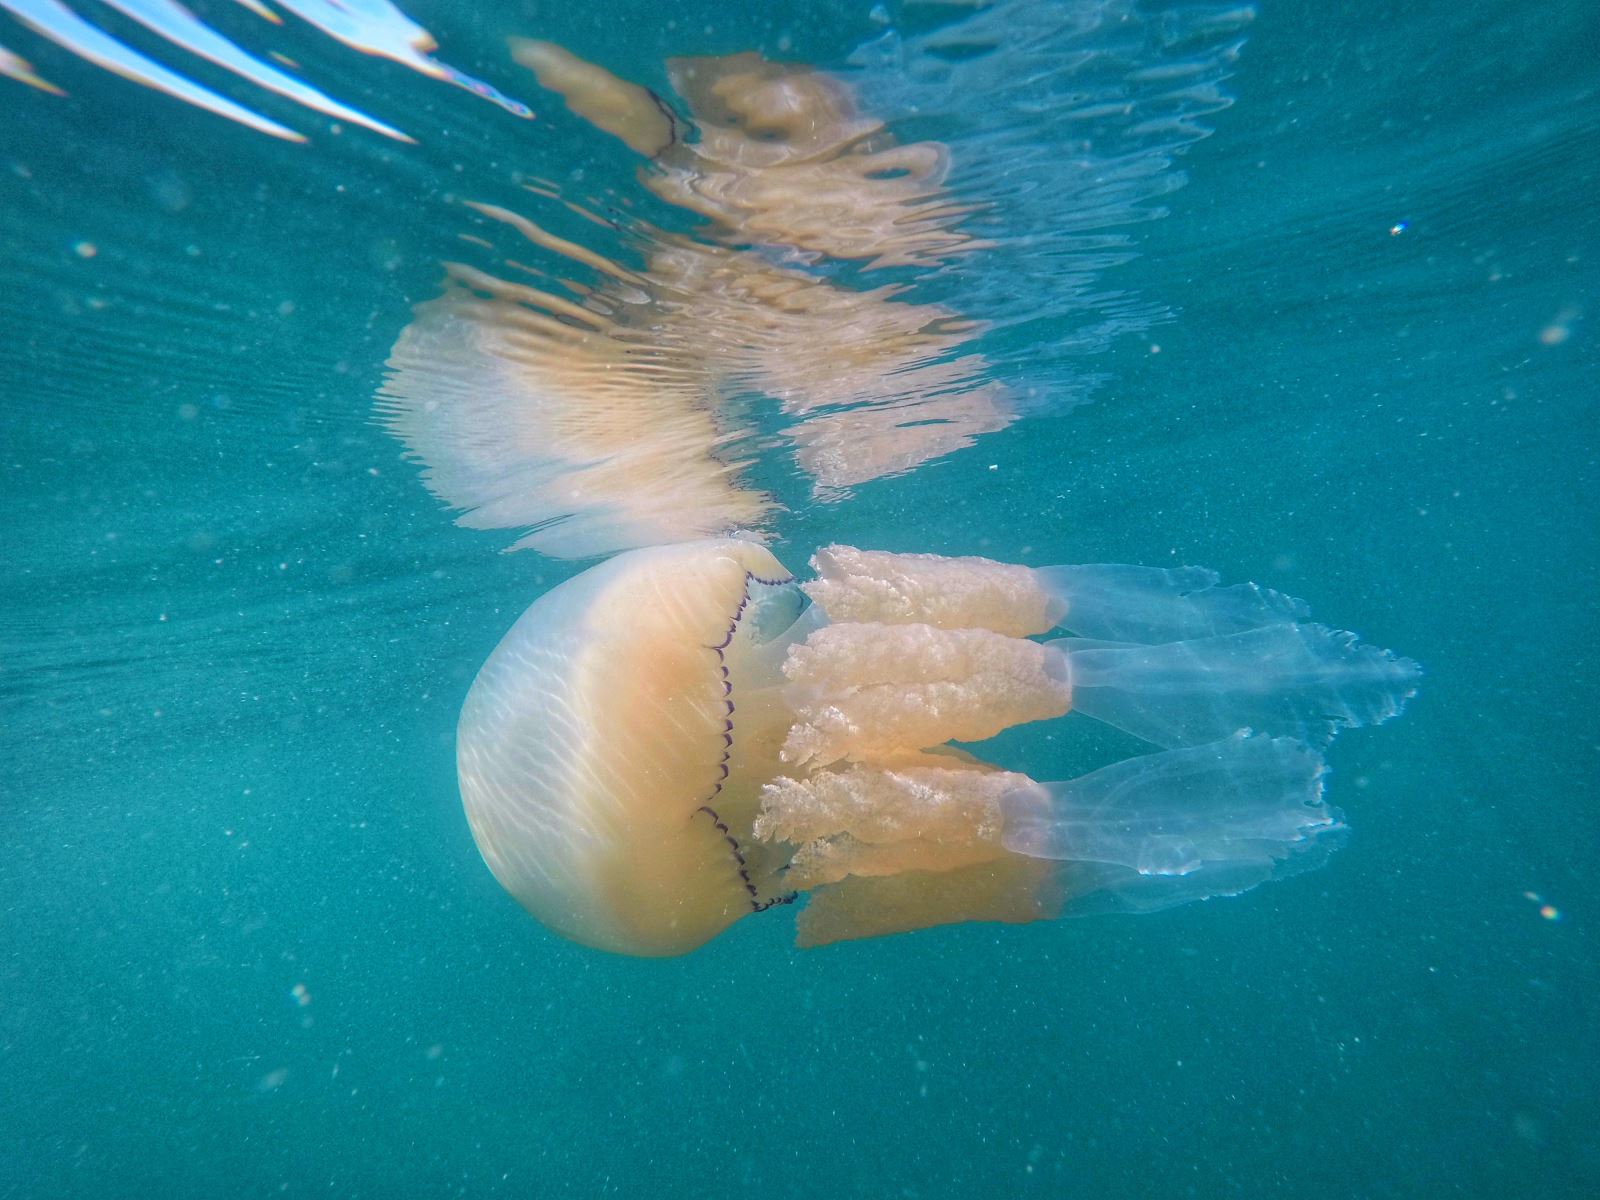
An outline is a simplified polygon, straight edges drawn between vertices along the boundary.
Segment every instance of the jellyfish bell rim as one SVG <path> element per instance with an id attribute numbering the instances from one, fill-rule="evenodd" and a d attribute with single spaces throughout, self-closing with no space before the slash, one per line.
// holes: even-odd
<path id="1" fill-rule="evenodd" d="M 762 543 L 727 537 L 632 550 L 578 573 L 537 598 L 503 636 L 472 682 L 457 725 L 457 766 L 463 804 L 479 852 L 499 883 L 540 922 L 566 938 L 604 950 L 642 957 L 672 956 L 692 951 L 756 908 L 738 845 L 711 804 L 723 782 L 732 745 L 730 687 L 724 654 L 746 613 L 755 582 L 788 589 L 793 577 Z"/>

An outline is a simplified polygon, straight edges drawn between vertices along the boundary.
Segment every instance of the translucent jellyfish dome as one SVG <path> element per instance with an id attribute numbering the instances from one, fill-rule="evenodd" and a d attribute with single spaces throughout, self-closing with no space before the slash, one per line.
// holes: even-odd
<path id="1" fill-rule="evenodd" d="M 764 546 L 733 538 L 630 551 L 572 578 L 533 603 L 490 656 L 471 688 L 458 725 L 458 766 L 463 800 L 476 843 L 499 882 L 546 926 L 575 941 L 619 953 L 657 957 L 690 952 L 741 918 L 804 897 L 797 938 L 805 946 L 968 920 L 1028 921 L 1099 908 L 1143 911 L 1244 889 L 1320 862 L 1339 838 L 1343 819 L 1325 800 L 1322 749 L 1341 727 L 1378 723 L 1399 712 L 1421 673 L 1416 664 L 1309 621 L 1303 603 L 1251 584 L 1222 588 L 1211 572 L 1102 565 L 1032 569 L 977 559 L 825 548 L 812 561 L 817 578 L 800 584 Z M 977 743 L 1013 725 L 1059 718 L 1074 709 L 1148 741 L 1153 750 L 1069 781 L 1045 782 L 987 763 L 950 743 Z M 1058 627 L 1078 636 L 1038 640 Z"/>

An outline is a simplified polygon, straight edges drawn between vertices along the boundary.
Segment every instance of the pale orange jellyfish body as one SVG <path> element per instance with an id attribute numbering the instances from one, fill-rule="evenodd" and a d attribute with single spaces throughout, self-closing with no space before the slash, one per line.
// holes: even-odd
<path id="1" fill-rule="evenodd" d="M 484 665 L 463 708 L 458 731 L 458 768 L 469 822 L 483 855 L 500 882 L 542 922 L 576 941 L 629 954 L 673 954 L 693 949 L 774 894 L 772 855 L 733 847 L 721 829 L 724 811 L 750 825 L 754 798 L 732 780 L 733 670 L 743 659 L 729 634 L 750 634 L 765 592 L 780 593 L 790 579 L 778 561 L 756 543 L 731 540 L 647 549 L 620 555 L 551 590 L 524 614 Z"/>
<path id="2" fill-rule="evenodd" d="M 549 928 L 586 945 L 639 956 L 689 952 L 744 916 L 810 893 L 799 917 L 799 943 L 813 945 L 964 920 L 1028 921 L 1099 906 L 1143 910 L 1240 890 L 1322 860 L 1342 826 L 1322 797 L 1322 746 L 1340 727 L 1378 722 L 1397 713 L 1415 687 L 1416 665 L 1304 620 L 1303 604 L 1254 585 L 1220 588 L 1209 571 L 1100 566 L 1030 569 L 981 560 L 827 548 L 812 561 L 819 578 L 802 586 L 758 543 L 730 539 L 631 551 L 571 579 L 536 602 L 508 633 L 475 680 L 459 720 L 458 765 L 467 818 L 486 861 L 504 887 Z M 981 761 L 947 743 L 980 741 L 1016 724 L 1060 717 L 1072 707 L 1164 748 L 1063 783 L 1044 783 Z M 1058 625 L 1083 637 L 1034 641 Z"/>

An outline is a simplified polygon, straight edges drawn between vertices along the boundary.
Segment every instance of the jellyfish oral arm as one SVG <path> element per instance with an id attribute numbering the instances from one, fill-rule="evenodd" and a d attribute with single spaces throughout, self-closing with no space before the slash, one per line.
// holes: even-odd
<path id="1" fill-rule="evenodd" d="M 846 623 L 824 626 L 791 651 L 784 667 L 795 722 L 782 751 L 785 764 L 821 766 L 843 759 L 860 761 L 880 754 L 919 750 L 952 741 L 984 740 L 1013 725 L 1060 716 L 1068 710 L 1071 695 L 1056 654 L 1040 644 L 980 629 L 939 629 L 929 625 L 889 625 Z"/>
<path id="2" fill-rule="evenodd" d="M 1206 873 L 1232 881 L 1243 867 L 1270 875 L 1278 861 L 1311 849 L 1317 840 L 1342 830 L 1341 815 L 1321 798 L 1326 767 L 1320 754 L 1294 739 L 1238 734 L 1218 742 L 1125 760 L 1071 781 L 1028 785 L 1007 791 L 998 801 L 1004 829 L 999 839 L 1007 849 L 1032 857 L 1119 867 L 1142 876 L 1188 876 Z"/>
<path id="3" fill-rule="evenodd" d="M 1320 754 L 1294 739 L 1240 733 L 1210 744 L 1128 759 L 1069 781 L 1045 783 L 978 764 L 942 766 L 932 754 L 890 769 L 860 764 L 819 771 L 803 779 L 781 778 L 764 788 L 755 836 L 798 846 L 788 873 L 792 886 L 812 889 L 857 877 L 956 870 L 1015 856 L 1074 865 L 1079 894 L 1101 893 L 1102 906 L 1149 910 L 1210 896 L 1234 894 L 1272 877 L 1316 864 L 1336 845 L 1344 829 L 1341 814 L 1322 800 L 1326 766 Z"/>
<path id="4" fill-rule="evenodd" d="M 1054 624 L 1084 638 L 1135 643 L 1161 643 L 1240 632 L 1272 624 L 1291 623 L 1308 617 L 1307 605 L 1291 596 L 1251 583 L 1222 587 L 1215 572 L 1195 567 L 1164 569 L 1115 564 L 1040 567 L 1032 573 L 1039 587 L 1051 597 Z"/>
<path id="5" fill-rule="evenodd" d="M 1318 625 L 1286 623 L 1225 635 L 1145 646 L 1063 638 L 1046 646 L 1057 657 L 1070 684 L 1074 710 L 1167 749 L 1215 741 L 1242 729 L 1295 737 L 1313 745 L 1326 745 L 1341 728 L 1378 724 L 1397 714 L 1415 691 L 1421 670 L 1415 662 L 1358 641 L 1355 635 Z"/>
<path id="6" fill-rule="evenodd" d="M 819 550 L 811 561 L 818 578 L 802 587 L 834 622 L 889 624 L 924 624 L 943 629 L 983 629 L 1017 638 L 1048 632 L 1056 625 L 1064 608 L 1031 569 L 974 557 L 960 558 L 860 550 L 853 547 L 835 545 Z"/>
<path id="7" fill-rule="evenodd" d="M 1303 601 L 1252 583 L 1222 587 L 1215 572 L 1197 567 L 1167 569 L 1117 564 L 1065 565 L 1032 569 L 975 557 L 960 558 L 867 551 L 832 545 L 817 552 L 811 563 L 819 576 L 804 589 L 836 621 L 931 624 L 943 628 L 984 628 L 1018 637 L 1038 635 L 1060 626 L 1081 637 L 1120 642 L 1159 643 L 1226 634 L 1306 619 L 1308 611 Z"/>

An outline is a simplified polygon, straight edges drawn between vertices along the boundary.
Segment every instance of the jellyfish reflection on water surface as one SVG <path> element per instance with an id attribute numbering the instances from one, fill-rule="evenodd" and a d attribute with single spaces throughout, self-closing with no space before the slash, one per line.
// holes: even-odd
<path id="1" fill-rule="evenodd" d="M 797 921 L 802 946 L 970 920 L 1030 921 L 1098 907 L 1140 911 L 1242 890 L 1321 861 L 1338 838 L 1341 815 L 1324 801 L 1322 748 L 1340 728 L 1380 722 L 1399 712 L 1421 673 L 1416 664 L 1309 621 L 1303 603 L 1254 584 L 1222 588 L 1210 572 L 1105 565 L 1032 569 L 985 560 L 824 548 L 813 560 L 817 578 L 801 584 L 759 543 L 729 538 L 630 551 L 576 576 L 533 603 L 490 656 L 468 693 L 458 728 L 458 765 L 465 810 L 481 852 L 498 879 L 535 917 L 565 937 L 615 952 L 658 957 L 693 950 L 742 917 L 810 893 Z M 1067 782 L 1043 782 L 991 765 L 948 743 L 980 741 L 1016 724 L 1058 718 L 1073 708 L 1160 748 Z M 1058 628 L 1074 636 L 1034 640 Z"/>
<path id="2" fill-rule="evenodd" d="M 499 205 L 472 203 L 476 216 L 514 231 L 546 267 L 508 279 L 463 263 L 447 263 L 444 294 L 422 305 L 395 345 L 378 407 L 384 423 L 426 467 L 427 485 L 473 528 L 528 527 L 516 546 L 575 558 L 762 527 L 775 505 L 743 477 L 752 429 L 732 397 L 752 391 L 777 399 L 797 462 L 820 500 L 837 501 L 852 485 L 914 468 L 1012 423 L 1018 411 L 972 344 L 985 326 L 941 304 L 912 301 L 905 280 L 859 289 L 829 278 L 823 264 L 934 268 L 978 248 L 957 226 L 967 210 L 944 190 L 950 151 L 938 142 L 902 143 L 877 119 L 862 113 L 845 81 L 801 64 L 771 62 L 754 54 L 672 60 L 666 70 L 691 113 L 683 125 L 655 94 L 549 43 L 513 40 L 513 54 L 583 122 L 647 158 L 644 186 L 654 197 L 709 222 L 692 237 L 564 204 L 587 224 L 623 234 L 643 262 L 628 267 Z M 529 194 L 548 201 L 554 194 L 530 183 Z"/>

